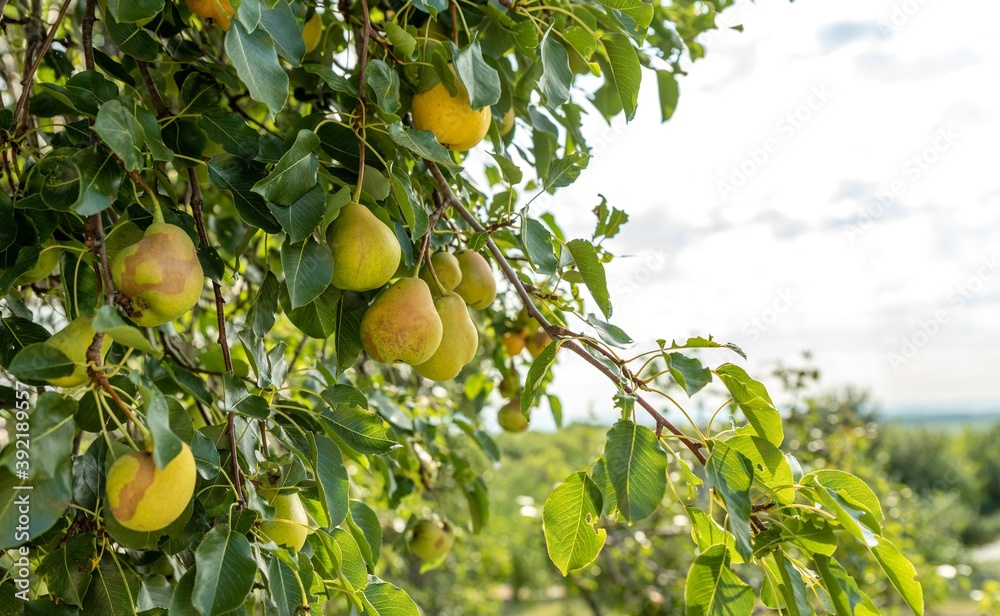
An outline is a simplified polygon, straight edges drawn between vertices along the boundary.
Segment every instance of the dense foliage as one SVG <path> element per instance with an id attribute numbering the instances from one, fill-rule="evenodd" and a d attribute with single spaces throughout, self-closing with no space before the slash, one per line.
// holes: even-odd
<path id="1" fill-rule="evenodd" d="M 751 614 L 759 603 L 789 614 L 872 614 L 892 591 L 920 615 L 924 595 L 875 494 L 860 478 L 837 468 L 804 468 L 786 445 L 784 421 L 763 385 L 738 365 L 741 348 L 700 336 L 639 352 L 616 324 L 603 266 L 627 214 L 602 200 L 595 208 L 592 236 L 570 239 L 538 198 L 573 183 L 590 160 L 580 118 L 592 108 L 605 117 L 634 117 L 641 79 L 656 79 L 665 121 L 676 106 L 681 65 L 702 55 L 696 36 L 712 27 L 728 0 L 652 4 L 641 1 L 415 0 L 405 3 L 198 0 L 18 0 L 3 3 L 0 227 L 1 365 L 15 380 L 3 392 L 9 437 L 0 459 L 0 543 L 12 565 L 0 586 L 0 608 L 14 613 L 64 614 L 417 613 L 416 603 L 393 582 L 403 560 L 439 567 L 452 544 L 488 529 L 492 502 L 477 457 L 499 457 L 487 427 L 502 404 L 501 425 L 516 430 L 545 404 L 559 421 L 561 402 L 547 392 L 555 361 L 568 361 L 616 384 L 603 449 L 546 495 L 540 514 L 548 556 L 563 576 L 588 567 L 602 554 L 637 549 L 620 535 L 623 525 L 683 514 L 694 532 L 677 561 L 689 566 L 676 607 L 690 614 Z M 721 392 L 719 411 L 707 425 L 692 422 L 680 400 L 700 394 L 710 401 Z M 452 252 L 462 275 L 449 282 L 432 255 Z M 853 576 L 861 557 L 879 576 Z"/>

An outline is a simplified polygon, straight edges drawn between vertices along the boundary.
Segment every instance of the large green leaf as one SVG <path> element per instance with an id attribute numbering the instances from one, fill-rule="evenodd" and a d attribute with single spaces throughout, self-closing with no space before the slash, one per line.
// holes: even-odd
<path id="1" fill-rule="evenodd" d="M 698 556 L 689 571 L 685 586 L 685 616 L 749 616 L 753 614 L 755 602 L 753 589 L 738 577 L 730 568 L 730 557 L 728 548 L 723 545 L 715 545 Z"/>
<path id="2" fill-rule="evenodd" d="M 344 385 L 335 385 L 322 391 L 322 397 L 330 406 L 330 410 L 323 412 L 322 416 L 325 422 L 349 447 L 362 454 L 385 454 L 399 447 L 399 444 L 388 437 L 383 419 L 378 415 L 357 404 L 344 400 L 338 391 Z"/>
<path id="3" fill-rule="evenodd" d="M 349 503 L 349 481 L 347 471 L 344 465 L 342 452 L 333 441 L 322 435 L 308 434 L 312 450 L 312 460 L 323 507 L 327 515 L 329 529 L 339 525 L 347 518 Z"/>
<path id="4" fill-rule="evenodd" d="M 319 244 L 311 235 L 301 242 L 293 244 L 286 240 L 281 249 L 281 259 L 292 307 L 296 308 L 308 304 L 321 295 L 331 283 L 334 265 L 332 253 L 328 246 Z"/>
<path id="5" fill-rule="evenodd" d="M 303 129 L 299 131 L 292 146 L 279 160 L 272 171 L 264 178 L 254 185 L 253 190 L 269 201 L 288 206 L 294 203 L 317 184 L 319 163 L 314 151 L 320 145 L 320 139 L 313 131 Z"/>
<path id="6" fill-rule="evenodd" d="M 666 489 L 666 454 L 660 446 L 655 432 L 647 427 L 626 420 L 617 422 L 608 433 L 604 453 L 609 477 L 615 489 L 619 510 L 628 521 L 633 522 L 644 519 L 652 514 L 661 503 Z"/>
<path id="7" fill-rule="evenodd" d="M 405 126 L 400 122 L 396 122 L 388 126 L 389 135 L 394 142 L 421 157 L 452 168 L 457 167 L 446 150 L 437 140 L 432 131 L 419 131 Z"/>
<path id="8" fill-rule="evenodd" d="M 9 366 L 9 371 L 21 381 L 38 382 L 71 375 L 77 365 L 61 351 L 45 343 L 34 343 L 26 346 L 14 357 Z"/>
<path id="9" fill-rule="evenodd" d="M 732 552 L 735 548 L 735 537 L 728 531 L 723 528 L 705 512 L 695 507 L 687 506 L 687 512 L 692 524 L 692 537 L 701 552 L 705 552 L 709 548 L 716 545 L 723 545 L 730 549 L 733 561 L 742 564 L 743 560 L 738 552 Z"/>
<path id="10" fill-rule="evenodd" d="M 711 371 L 703 366 L 698 359 L 687 357 L 679 353 L 664 353 L 662 357 L 666 363 L 671 376 L 682 388 L 688 396 L 692 396 L 706 386 L 712 380 Z"/>
<path id="11" fill-rule="evenodd" d="M 80 534 L 71 538 L 63 545 L 46 556 L 36 570 L 36 575 L 44 578 L 50 592 L 62 601 L 72 605 L 81 606 L 92 579 L 90 574 L 95 547 L 95 538 L 93 534 Z"/>
<path id="12" fill-rule="evenodd" d="M 192 604 L 204 616 L 213 616 L 223 614 L 242 605 L 253 585 L 257 570 L 257 565 L 252 554 L 250 544 L 244 536 L 231 530 L 227 523 L 218 525 L 206 535 L 195 552 L 196 572 L 191 599 Z"/>
<path id="13" fill-rule="evenodd" d="M 283 229 L 269 210 L 264 198 L 252 189 L 257 182 L 263 178 L 263 168 L 238 156 L 226 153 L 214 156 L 208 163 L 208 177 L 213 187 L 231 192 L 236 210 L 242 220 L 249 225 L 260 228 L 268 233 L 278 233 Z"/>
<path id="14" fill-rule="evenodd" d="M 745 561 L 749 561 L 752 553 L 752 538 L 750 524 L 751 507 L 750 490 L 753 479 L 753 466 L 743 455 L 722 441 L 711 441 L 712 451 L 705 466 L 707 478 L 722 498 L 728 514 L 729 525 L 736 540 L 736 548 Z"/>
<path id="15" fill-rule="evenodd" d="M 596 249 L 589 241 L 582 239 L 576 239 L 566 243 L 578 270 L 600 309 L 606 318 L 610 318 L 613 313 L 607 286 L 607 281 L 604 267 L 597 255 Z"/>
<path id="16" fill-rule="evenodd" d="M 132 171 L 137 170 L 143 166 L 142 148 L 145 138 L 145 134 L 142 126 L 131 111 L 120 101 L 116 99 L 107 102 L 100 107 L 93 129 L 112 150 L 117 153 L 125 165 L 126 169 Z"/>
<path id="17" fill-rule="evenodd" d="M 754 479 L 760 482 L 771 498 L 782 504 L 789 504 L 794 501 L 795 495 L 794 481 L 792 470 L 787 460 L 781 452 L 768 441 L 757 436 L 741 435 L 728 439 L 726 443 L 749 460 L 754 467 Z"/>
<path id="18" fill-rule="evenodd" d="M 132 616 L 136 613 L 135 606 L 140 588 L 140 577 L 129 567 L 119 561 L 119 555 L 114 552 L 105 551 L 98 567 L 94 570 L 88 591 L 83 601 L 81 613 L 91 616 Z"/>
<path id="19" fill-rule="evenodd" d="M 924 612 L 924 602 L 921 584 L 917 580 L 917 571 L 907 558 L 901 554 L 894 544 L 884 538 L 880 538 L 878 545 L 871 548 L 871 552 L 893 585 L 909 606 L 918 616 L 922 616 Z"/>
<path id="20" fill-rule="evenodd" d="M 541 354 L 531 363 L 520 398 L 520 405 L 523 416 L 530 421 L 529 411 L 541 386 L 543 379 L 555 361 L 555 356 L 559 346 L 557 342 L 552 342 L 544 347 Z"/>
<path id="21" fill-rule="evenodd" d="M 267 105 L 272 114 L 277 114 L 287 101 L 289 84 L 288 76 L 280 63 L 273 40 L 263 29 L 258 29 L 249 34 L 239 20 L 234 20 L 226 35 L 225 49 L 240 78 L 247 87 L 252 98 Z"/>
<path id="22" fill-rule="evenodd" d="M 203 113 L 199 119 L 198 123 L 212 141 L 222 146 L 225 151 L 244 159 L 252 159 L 256 157 L 259 151 L 258 142 L 258 133 L 237 115 L 220 109 L 212 109 Z"/>
<path id="23" fill-rule="evenodd" d="M 374 616 L 419 616 L 420 612 L 417 606 L 405 591 L 372 575 L 362 595 L 365 608 L 365 613 Z"/>
<path id="24" fill-rule="evenodd" d="M 550 494 L 543 507 L 543 526 L 548 554 L 551 560 L 564 575 L 587 566 L 596 559 L 606 541 L 606 530 L 596 527 L 602 508 L 602 496 L 599 488 L 584 472 L 578 471 L 571 475 Z"/>
<path id="25" fill-rule="evenodd" d="M 539 85 L 544 96 L 546 104 L 549 108 L 554 109 L 561 106 L 569 100 L 573 76 L 569 63 L 569 57 L 565 48 L 552 34 L 552 26 L 546 32 L 541 42 L 541 58 L 543 71 L 539 81 Z"/>
<path id="26" fill-rule="evenodd" d="M 728 390 L 733 399 L 743 412 L 749 422 L 753 432 L 758 436 L 766 439 L 776 446 L 780 446 L 783 440 L 783 429 L 780 415 L 773 403 L 763 384 L 751 378 L 745 370 L 736 365 L 727 363 L 714 370 Z"/>
<path id="27" fill-rule="evenodd" d="M 604 38 L 603 43 L 611 70 L 607 82 L 614 87 L 626 115 L 627 120 L 633 120 L 637 108 L 638 96 L 642 74 L 639 59 L 630 39 L 625 34 L 613 33 Z"/>
<path id="28" fill-rule="evenodd" d="M 460 80 L 467 89 L 472 109 L 481 109 L 497 103 L 500 99 L 501 87 L 499 76 L 496 70 L 485 61 L 479 41 L 475 39 L 470 45 L 454 54 L 454 64 Z"/>
<path id="29" fill-rule="evenodd" d="M 327 202 L 326 193 L 321 185 L 317 184 L 289 206 L 285 206 L 270 202 L 268 204 L 268 208 L 288 235 L 290 241 L 294 243 L 302 241 L 310 234 L 316 230 L 327 211 Z"/>
<path id="30" fill-rule="evenodd" d="M 164 0 L 108 0 L 108 8 L 110 12 L 118 22 L 125 23 L 131 23 L 152 18 L 164 8 Z"/>
<path id="31" fill-rule="evenodd" d="M 260 26 L 269 34 L 278 54 L 293 67 L 298 67 L 305 52 L 305 45 L 302 34 L 302 30 L 288 1 L 284 0 L 279 0 L 275 2 L 266 2 L 273 8 L 263 8 L 260 13 Z"/>

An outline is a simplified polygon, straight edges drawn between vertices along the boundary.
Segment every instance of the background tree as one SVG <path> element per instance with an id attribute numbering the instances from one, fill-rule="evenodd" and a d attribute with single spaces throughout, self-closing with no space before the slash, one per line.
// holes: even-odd
<path id="1" fill-rule="evenodd" d="M 185 5 L 166 0 L 21 0 L 3 3 L 5 108 L 0 113 L 4 189 L 0 199 L 0 292 L 5 298 L 0 364 L 24 384 L 56 387 L 28 398 L 11 387 L 3 391 L 13 440 L 31 435 L 30 457 L 7 445 L 0 459 L 2 547 L 25 546 L 35 566 L 30 606 L 10 600 L 20 590 L 12 573 L 0 585 L 5 604 L 27 613 L 142 614 L 345 612 L 416 614 L 417 606 L 392 580 L 404 558 L 438 567 L 451 547 L 488 527 L 491 500 L 471 451 L 498 458 L 486 419 L 507 399 L 506 427 L 517 428 L 515 409 L 529 422 L 543 401 L 561 424 L 561 403 L 547 392 L 555 360 L 571 356 L 616 385 L 602 453 L 562 479 L 540 508 L 548 555 L 562 575 L 588 567 L 602 552 L 636 549 L 617 535 L 620 527 L 682 510 L 693 528 L 683 600 L 689 614 L 750 614 L 758 602 L 790 614 L 876 612 L 864 587 L 884 594 L 886 586 L 849 575 L 856 554 L 876 564 L 909 607 L 922 614 L 923 596 L 913 568 L 892 543 L 878 498 L 862 480 L 841 470 L 804 468 L 793 454 L 783 454 L 784 422 L 763 386 L 738 366 L 740 347 L 697 336 L 640 353 L 613 317 L 604 266 L 627 213 L 600 201 L 591 237 L 569 238 L 539 198 L 573 183 L 590 159 L 580 120 L 590 106 L 606 118 L 635 116 L 640 80 L 656 78 L 664 121 L 676 106 L 682 59 L 702 57 L 696 38 L 730 2 L 416 0 L 406 3 L 190 0 Z M 708 424 L 695 423 L 679 400 L 706 390 L 722 402 Z M 30 528 L 18 532 L 15 484 L 33 486 Z M 385 510 L 406 524 L 382 527 Z"/>

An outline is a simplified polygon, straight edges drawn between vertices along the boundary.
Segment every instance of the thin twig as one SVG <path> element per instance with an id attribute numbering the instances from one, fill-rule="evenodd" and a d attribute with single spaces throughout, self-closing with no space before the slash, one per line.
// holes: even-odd
<path id="1" fill-rule="evenodd" d="M 20 123 L 20 118 L 24 114 L 31 91 L 31 84 L 35 74 L 41 63 L 44 56 L 52 42 L 56 32 L 70 5 L 70 0 L 65 0 L 41 47 L 35 56 L 31 65 L 25 74 L 21 82 L 22 91 L 15 108 L 14 119 Z M 22 131 L 14 131 L 19 134 Z"/>
<path id="2" fill-rule="evenodd" d="M 136 61 L 145 86 L 149 94 L 158 117 L 162 118 L 169 115 L 169 111 L 163 102 L 158 92 L 146 62 L 142 61 Z"/>

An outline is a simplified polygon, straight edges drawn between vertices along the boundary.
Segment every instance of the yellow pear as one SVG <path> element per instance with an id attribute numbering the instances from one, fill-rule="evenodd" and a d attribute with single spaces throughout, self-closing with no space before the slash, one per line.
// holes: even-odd
<path id="1" fill-rule="evenodd" d="M 439 142 L 447 148 L 458 151 L 467 151 L 480 142 L 486 135 L 491 121 L 491 111 L 489 105 L 478 110 L 472 109 L 467 89 L 458 81 L 458 95 L 453 97 L 444 85 L 440 82 L 430 89 L 412 96 L 411 111 L 414 126 L 419 130 L 431 130 Z"/>
<path id="2" fill-rule="evenodd" d="M 437 278 L 446 291 L 452 291 L 461 282 L 462 274 L 459 263 L 456 257 L 450 253 L 446 252 L 436 252 L 430 259 L 430 266 L 432 267 Z M 434 297 L 440 296 L 440 292 L 430 273 L 430 267 L 426 267 L 420 271 L 420 276 L 429 286 Z"/>
<path id="3" fill-rule="evenodd" d="M 518 356 L 523 350 L 525 348 L 526 340 L 525 336 L 517 332 L 506 332 L 502 338 L 502 343 L 509 357 L 513 357 Z"/>
<path id="4" fill-rule="evenodd" d="M 402 278 L 380 293 L 363 316 L 360 327 L 360 335 L 363 347 L 372 358 L 381 363 L 403 362 L 412 365 L 417 365 L 429 360 L 441 343 L 443 327 L 428 286 L 424 281 L 418 278 Z"/>
<path id="5" fill-rule="evenodd" d="M 77 365 L 71 375 L 51 379 L 47 382 L 58 387 L 73 387 L 84 384 L 89 380 L 86 353 L 96 333 L 92 325 L 93 317 L 83 316 L 74 320 L 47 340 L 46 344 L 59 350 Z M 112 342 L 110 336 L 104 335 L 99 355 L 104 358 Z"/>
<path id="6" fill-rule="evenodd" d="M 300 551 L 304 545 L 307 537 L 311 530 L 308 525 L 309 519 L 298 492 L 283 493 L 266 490 L 261 490 L 261 494 L 267 497 L 269 502 L 275 509 L 274 517 L 263 522 L 260 527 L 261 534 L 278 545 L 288 547 L 294 552 Z"/>
<path id="7" fill-rule="evenodd" d="M 552 342 L 552 338 L 544 331 L 538 331 L 527 338 L 526 347 L 533 358 L 537 358 L 545 348 Z"/>
<path id="8" fill-rule="evenodd" d="M 513 130 L 515 122 L 515 115 L 514 108 L 510 107 L 502 118 L 498 129 L 500 136 L 505 136 Z"/>
<path id="9" fill-rule="evenodd" d="M 204 284 L 204 274 L 193 242 L 184 230 L 174 225 L 160 222 L 149 225 L 140 241 L 119 251 L 111 262 L 111 271 L 115 287 L 132 301 L 131 320 L 140 326 L 154 327 L 173 320 L 189 312 L 198 303 Z"/>
<path id="10" fill-rule="evenodd" d="M 498 413 L 498 422 L 505 431 L 516 433 L 525 431 L 529 428 L 529 423 L 524 417 L 521 411 L 519 400 L 512 400 L 500 409 Z"/>
<path id="11" fill-rule="evenodd" d="M 477 309 L 483 309 L 489 306 L 495 298 L 497 293 L 496 282 L 491 267 L 484 257 L 474 251 L 465 250 L 455 253 L 462 273 L 461 281 L 454 290 L 463 298 L 470 307 Z"/>
<path id="12" fill-rule="evenodd" d="M 305 44 L 306 53 L 312 52 L 318 45 L 322 37 L 322 21 L 319 13 L 314 13 L 312 17 L 304 24 L 302 31 L 303 40 Z"/>
<path id="13" fill-rule="evenodd" d="M 437 381 L 445 381 L 455 378 L 464 366 L 472 360 L 478 347 L 478 333 L 463 299 L 453 291 L 435 301 L 435 307 L 442 323 L 443 331 L 441 343 L 435 352 L 426 362 L 414 366 L 415 371 L 423 377 Z"/>
<path id="14" fill-rule="evenodd" d="M 139 532 L 157 531 L 170 525 L 183 513 L 192 497 L 196 482 L 196 468 L 193 453 L 187 444 L 182 443 L 182 450 L 162 470 L 156 467 L 151 453 L 147 451 L 133 452 L 117 458 L 107 473 L 106 492 L 111 512 L 116 520 L 124 527 Z"/>
<path id="15" fill-rule="evenodd" d="M 224 31 L 229 29 L 231 22 L 231 17 L 235 12 L 229 0 L 186 0 L 187 7 L 195 14 L 209 22 L 214 24 Z"/>
<path id="16" fill-rule="evenodd" d="M 333 286 L 345 290 L 364 291 L 379 288 L 391 279 L 399 264 L 401 253 L 400 244 L 393 230 L 379 219 L 366 207 L 352 200 L 342 207 L 338 216 L 329 227 L 326 237 L 334 258 Z"/>

